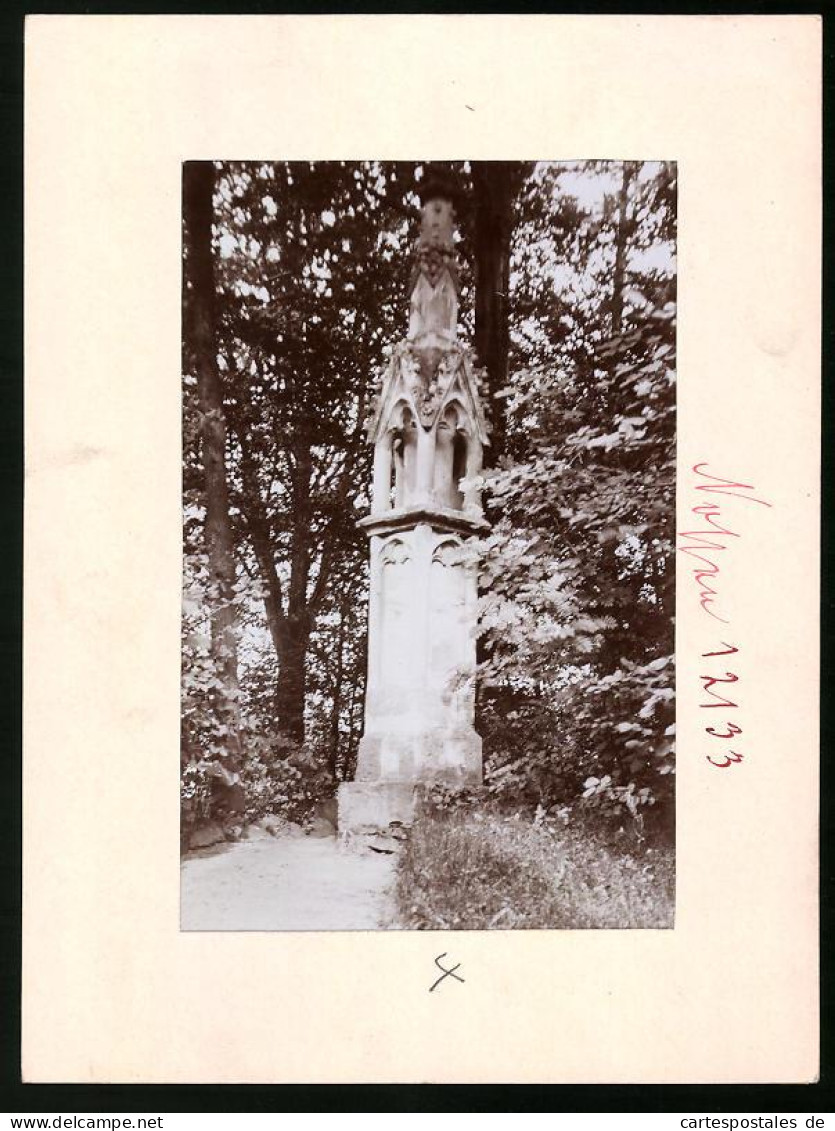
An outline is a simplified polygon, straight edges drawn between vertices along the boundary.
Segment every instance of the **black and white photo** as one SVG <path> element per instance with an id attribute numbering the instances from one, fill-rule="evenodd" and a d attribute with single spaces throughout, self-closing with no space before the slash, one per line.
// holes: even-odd
<path id="1" fill-rule="evenodd" d="M 190 930 L 619 928 L 673 925 L 674 811 L 675 164 L 635 160 L 543 162 L 186 162 L 183 171 L 184 273 L 184 595 L 182 693 L 182 927 Z"/>

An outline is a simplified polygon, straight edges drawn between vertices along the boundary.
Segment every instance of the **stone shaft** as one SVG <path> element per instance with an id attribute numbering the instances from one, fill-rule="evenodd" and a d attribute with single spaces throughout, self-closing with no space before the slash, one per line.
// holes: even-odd
<path id="1" fill-rule="evenodd" d="M 475 569 L 461 560 L 461 535 L 438 518 L 391 533 L 371 533 L 370 630 L 365 732 L 361 742 L 356 774 L 356 781 L 443 781 L 463 785 L 481 782 L 481 743 L 473 728 L 475 643 L 472 631 L 475 621 L 477 595 Z"/>

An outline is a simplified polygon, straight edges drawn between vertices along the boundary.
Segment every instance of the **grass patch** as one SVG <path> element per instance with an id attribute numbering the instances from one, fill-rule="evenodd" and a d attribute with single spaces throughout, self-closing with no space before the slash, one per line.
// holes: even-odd
<path id="1" fill-rule="evenodd" d="M 421 814 L 398 861 L 397 896 L 402 927 L 416 929 L 541 929 L 666 928 L 674 924 L 674 856 L 670 848 L 639 846 L 624 850 L 587 827 L 548 820 L 536 825 L 529 819 L 471 812 L 456 811 Z"/>

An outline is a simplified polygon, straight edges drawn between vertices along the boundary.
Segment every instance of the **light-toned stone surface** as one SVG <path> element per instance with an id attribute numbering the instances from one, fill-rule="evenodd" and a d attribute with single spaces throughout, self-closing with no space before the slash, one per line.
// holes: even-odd
<path id="1" fill-rule="evenodd" d="M 480 473 L 483 449 L 489 441 L 489 431 L 480 400 L 479 379 L 471 351 L 456 341 L 444 342 L 434 334 L 416 341 L 404 340 L 395 347 L 368 428 L 369 441 L 374 445 L 372 514 L 377 515 L 394 508 L 451 506 L 461 510 L 460 479 L 476 477 Z M 480 501 L 473 491 L 464 502 L 475 518 L 481 516 Z"/>
<path id="2" fill-rule="evenodd" d="M 482 762 L 481 739 L 472 726 L 455 730 L 443 727 L 416 726 L 413 730 L 405 730 L 392 723 L 389 729 L 381 728 L 365 734 L 361 739 L 355 783 L 375 782 L 385 784 L 442 782 L 450 786 L 473 787 L 480 785 L 482 780 Z"/>
<path id="3" fill-rule="evenodd" d="M 409 826 L 413 819 L 416 801 L 414 784 L 406 781 L 383 781 L 372 780 L 343 783 L 339 790 L 339 826 L 341 832 L 368 833 L 387 832 L 392 822 L 402 826 Z"/>

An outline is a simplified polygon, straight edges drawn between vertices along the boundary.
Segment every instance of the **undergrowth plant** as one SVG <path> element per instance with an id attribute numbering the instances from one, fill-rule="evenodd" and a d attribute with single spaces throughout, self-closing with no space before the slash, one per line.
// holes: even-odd
<path id="1" fill-rule="evenodd" d="M 620 839 L 605 830 L 595 832 L 587 820 L 573 821 L 561 816 L 486 813 L 477 809 L 457 808 L 421 812 L 398 863 L 397 894 L 401 924 L 411 929 L 567 929 L 672 927 L 674 912 L 674 867 L 671 849 L 646 847 L 625 833 Z"/>

